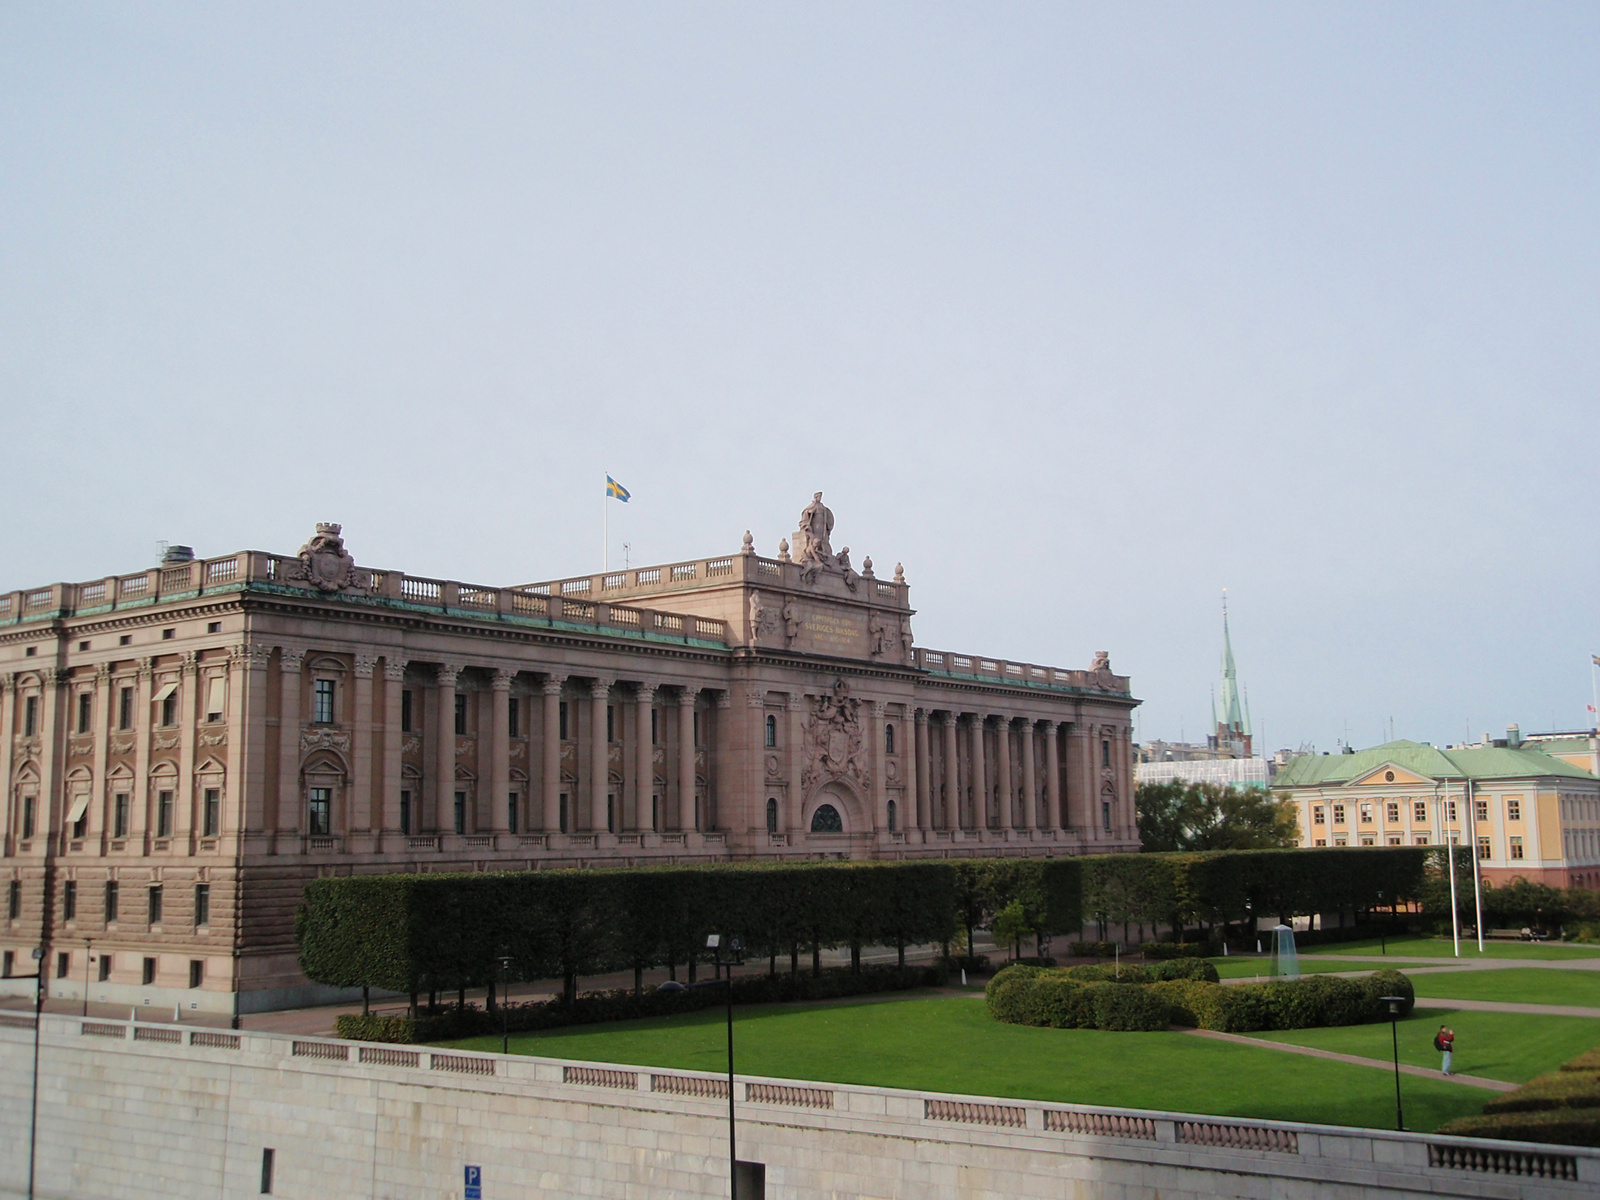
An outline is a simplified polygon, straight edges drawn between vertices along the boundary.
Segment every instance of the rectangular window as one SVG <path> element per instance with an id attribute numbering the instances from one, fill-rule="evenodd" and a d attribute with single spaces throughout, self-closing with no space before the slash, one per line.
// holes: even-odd
<path id="1" fill-rule="evenodd" d="M 1506 819 L 1509 821 L 1521 821 L 1520 803 L 1520 799 L 1514 798 L 1506 800 Z"/>
<path id="2" fill-rule="evenodd" d="M 566 701 L 559 701 L 558 708 L 559 740 L 564 741 L 569 740 L 568 705 Z"/>
<path id="3" fill-rule="evenodd" d="M 196 928 L 208 926 L 210 921 L 210 884 L 196 884 L 194 896 L 194 924 Z"/>
<path id="4" fill-rule="evenodd" d="M 118 726 L 120 730 L 128 730 L 132 728 L 133 720 L 134 688 L 130 686 L 123 686 L 119 691 L 118 714 Z"/>
<path id="5" fill-rule="evenodd" d="M 1343 847 L 1348 845 L 1348 838 L 1345 836 L 1335 836 L 1334 841 L 1334 847 Z"/>
<path id="6" fill-rule="evenodd" d="M 107 923 L 117 922 L 119 915 L 119 882 L 112 880 L 105 883 L 105 901 L 104 905 L 105 919 Z"/>
<path id="7" fill-rule="evenodd" d="M 1110 742 L 1102 740 L 1102 767 L 1111 767 L 1110 746 Z"/>
<path id="8" fill-rule="evenodd" d="M 519 803 L 519 792 L 510 792 L 508 798 L 508 830 L 512 833 L 518 833 Z"/>
<path id="9" fill-rule="evenodd" d="M 143 957 L 141 980 L 143 985 L 149 986 L 155 983 L 157 959 L 153 957 Z"/>
<path id="10" fill-rule="evenodd" d="M 1420 846 L 1425 846 L 1429 845 L 1429 836 L 1425 834 L 1418 834 L 1413 836 L 1413 845 Z"/>
<path id="11" fill-rule="evenodd" d="M 1386 822 L 1392 824 L 1398 824 L 1400 820 L 1400 804 L 1396 801 L 1391 801 L 1386 803 Z"/>
<path id="12" fill-rule="evenodd" d="M 411 810 L 411 791 L 402 789 L 400 796 L 400 811 L 399 816 L 401 833 L 408 835 L 412 833 Z"/>
<path id="13" fill-rule="evenodd" d="M 313 787 L 309 789 L 308 804 L 308 833 L 312 836 L 329 836 L 331 828 L 331 787 Z"/>
<path id="14" fill-rule="evenodd" d="M 1314 846 L 1318 847 L 1326 847 L 1327 843 L 1326 838 L 1320 838 L 1315 840 Z"/>
<path id="15" fill-rule="evenodd" d="M 317 679 L 314 684 L 313 709 L 313 722 L 319 724 L 330 724 L 334 722 L 334 681 L 327 679 Z"/>
<path id="16" fill-rule="evenodd" d="M 508 709 L 508 733 L 511 738 L 520 738 L 520 705 L 518 697 L 508 697 L 507 703 Z"/>
<path id="17" fill-rule="evenodd" d="M 1476 842 L 1477 848 L 1477 854 L 1480 861 L 1489 859 L 1491 856 L 1491 843 L 1489 837 L 1479 837 Z"/>
<path id="18" fill-rule="evenodd" d="M 564 834 L 570 832 L 569 825 L 569 793 L 559 793 L 559 830 Z"/>
<path id="19" fill-rule="evenodd" d="M 1514 860 L 1521 860 L 1524 856 L 1523 840 L 1521 836 L 1512 836 L 1509 840 L 1509 857 Z"/>
<path id="20" fill-rule="evenodd" d="M 208 696 L 206 708 L 206 723 L 221 723 L 224 719 L 226 704 L 226 677 L 218 676 L 211 679 L 208 684 Z"/>
<path id="21" fill-rule="evenodd" d="M 97 965 L 98 981 L 103 982 L 108 981 L 112 969 L 113 957 L 110 953 L 103 953 L 99 956 Z"/>
<path id="22" fill-rule="evenodd" d="M 204 960 L 190 960 L 189 967 L 189 987 L 196 990 L 202 986 L 204 978 Z"/>
<path id="23" fill-rule="evenodd" d="M 1346 821 L 1345 805 L 1341 803 L 1336 803 L 1332 805 L 1332 812 L 1333 824 L 1338 825 L 1344 825 Z"/>
<path id="24" fill-rule="evenodd" d="M 1321 805 L 1317 805 L 1313 807 L 1313 823 L 1316 825 L 1325 825 L 1325 808 Z"/>
<path id="25" fill-rule="evenodd" d="M 159 885 L 153 885 L 148 888 L 148 924 L 155 925 L 162 923 L 163 903 L 163 888 Z"/>
<path id="26" fill-rule="evenodd" d="M 216 837 L 220 832 L 220 788 L 206 788 L 203 794 L 202 821 L 202 837 Z"/>
<path id="27" fill-rule="evenodd" d="M 161 701 L 161 713 L 160 722 L 163 727 L 171 727 L 176 725 L 178 720 L 178 698 L 175 692 L 169 692 Z"/>
<path id="28" fill-rule="evenodd" d="M 15 959 L 14 951 L 3 951 L 3 958 L 0 958 L 0 977 L 9 978 L 13 976 Z"/>
<path id="29" fill-rule="evenodd" d="M 413 731 L 413 693 L 407 689 L 401 692 L 401 715 L 400 719 L 401 731 L 409 733 Z"/>
<path id="30" fill-rule="evenodd" d="M 466 793 L 458 790 L 454 795 L 453 813 L 454 831 L 457 835 L 466 834 Z"/>
<path id="31" fill-rule="evenodd" d="M 57 955 L 56 968 L 56 976 L 59 980 L 69 977 L 71 960 L 70 952 L 59 952 Z"/>
<path id="32" fill-rule="evenodd" d="M 454 697 L 454 731 L 457 736 L 465 736 L 467 732 L 467 696 L 459 693 Z"/>
<path id="33" fill-rule="evenodd" d="M 87 806 L 88 796 L 79 796 L 75 801 L 73 809 L 77 809 L 79 802 L 85 806 L 78 817 L 72 823 L 71 838 L 76 839 L 86 838 L 88 826 Z"/>
<path id="34" fill-rule="evenodd" d="M 607 799 L 607 832 L 615 833 L 615 795 L 608 792 Z"/>
<path id="35" fill-rule="evenodd" d="M 1402 845 L 1402 837 L 1397 834 L 1389 834 L 1386 838 L 1386 844 L 1392 846 L 1398 846 Z"/>
<path id="36" fill-rule="evenodd" d="M 1454 799 L 1446 801 L 1446 821 L 1454 824 L 1457 820 L 1457 803 Z"/>
<path id="37" fill-rule="evenodd" d="M 8 919 L 13 920 L 19 919 L 21 914 L 21 883 L 17 880 L 11 880 L 8 887 L 8 899 L 7 903 Z"/>
<path id="38" fill-rule="evenodd" d="M 33 795 L 24 796 L 23 805 L 23 831 L 22 836 L 26 839 L 31 838 L 35 835 L 36 819 L 36 799 Z"/>
<path id="39" fill-rule="evenodd" d="M 1103 829 L 1108 832 L 1112 830 L 1111 813 L 1111 805 L 1109 801 L 1102 801 L 1101 805 Z"/>
<path id="40" fill-rule="evenodd" d="M 650 739 L 651 745 L 659 744 L 658 714 L 658 710 L 652 708 L 650 714 Z"/>
<path id="41" fill-rule="evenodd" d="M 80 734 L 88 733 L 91 729 L 92 707 L 92 694 L 86 691 L 78 693 L 77 702 L 77 713 L 76 732 Z"/>
<path id="42" fill-rule="evenodd" d="M 1413 803 L 1413 819 L 1414 823 L 1423 824 L 1427 823 L 1427 812 L 1426 801 L 1418 800 Z"/>
<path id="43" fill-rule="evenodd" d="M 275 1150 L 270 1148 L 265 1148 L 262 1153 L 260 1194 L 267 1195 L 272 1194 Z"/>
<path id="44" fill-rule="evenodd" d="M 24 703 L 24 736 L 31 736 L 37 731 L 37 710 L 38 698 L 34 696 L 27 696 Z"/>
<path id="45" fill-rule="evenodd" d="M 76 919 L 77 883 L 73 879 L 64 882 L 63 895 L 63 920 L 69 922 Z"/>
<path id="46" fill-rule="evenodd" d="M 173 799 L 174 793 L 170 790 L 163 790 L 158 792 L 157 812 L 157 828 L 156 837 L 161 838 L 168 838 L 172 836 L 173 824 L 174 803 Z M 117 836 L 126 836 L 120 832 Z"/>
<path id="47" fill-rule="evenodd" d="M 1373 803 L 1364 801 L 1358 804 L 1360 824 L 1369 824 L 1373 822 L 1374 816 L 1374 808 Z"/>
<path id="48" fill-rule="evenodd" d="M 1488 804 L 1487 800 L 1481 799 L 1475 799 L 1474 806 L 1475 820 L 1479 822 L 1485 822 L 1489 821 Z"/>
<path id="49" fill-rule="evenodd" d="M 207 634 L 217 634 L 222 632 L 222 624 L 219 620 L 214 622 L 209 622 L 207 626 Z"/>

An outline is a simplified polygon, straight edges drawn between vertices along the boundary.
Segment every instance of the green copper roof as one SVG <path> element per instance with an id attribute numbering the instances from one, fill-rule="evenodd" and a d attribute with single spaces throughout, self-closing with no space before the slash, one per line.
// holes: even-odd
<path id="1" fill-rule="evenodd" d="M 1250 731 L 1248 721 L 1241 704 L 1235 661 L 1232 649 L 1226 605 L 1224 600 L 1224 646 L 1222 666 L 1221 707 L 1220 715 L 1214 709 L 1213 722 L 1232 730 L 1238 730 L 1248 735 Z"/>
<path id="2" fill-rule="evenodd" d="M 1595 778 L 1588 772 L 1529 746 L 1521 748 L 1474 747 L 1445 750 L 1405 739 L 1348 754 L 1305 756 L 1291 760 L 1273 780 L 1274 787 L 1342 784 L 1364 776 L 1388 763 L 1428 779 L 1472 780 L 1560 776 L 1587 779 Z"/>

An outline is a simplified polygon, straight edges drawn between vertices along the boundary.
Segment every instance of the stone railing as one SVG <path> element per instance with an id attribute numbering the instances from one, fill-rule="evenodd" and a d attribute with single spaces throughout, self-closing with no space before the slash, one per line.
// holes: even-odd
<path id="1" fill-rule="evenodd" d="M 741 1121 L 806 1129 L 812 1138 L 844 1133 L 959 1147 L 1035 1151 L 1099 1162 L 1096 1173 L 1129 1163 L 1154 1170 L 1214 1172 L 1213 1183 L 1248 1176 L 1299 1182 L 1251 1189 L 1249 1194 L 1344 1195 L 1433 1195 L 1536 1198 L 1593 1195 L 1600 1182 L 1600 1149 L 964 1095 L 736 1075 L 734 1100 L 742 1106 Z M 628 1109 L 722 1122 L 727 1112 L 727 1075 L 604 1063 L 350 1042 L 345 1040 L 46 1014 L 40 1032 L 53 1052 L 84 1046 L 99 1056 L 126 1051 L 143 1057 L 131 1070 L 141 1080 L 169 1070 L 149 1056 L 255 1068 L 272 1080 L 292 1072 L 345 1075 L 364 1081 L 436 1089 L 442 1086 L 495 1093 L 494 1111 L 534 1101 L 606 1106 L 600 1120 L 608 1129 L 629 1124 Z M 313 1096 L 345 1094 L 340 1083 L 317 1087 L 289 1079 L 283 1103 L 314 1104 Z M 31 1018 L 14 1013 L 0 1025 L 0 1043 L 20 1047 L 33 1038 Z M 1215 1192 L 1201 1176 L 1183 1176 L 1186 1191 Z M 103 1057 L 93 1073 L 96 1088 L 117 1069 Z"/>
<path id="2" fill-rule="evenodd" d="M 1122 693 L 1130 692 L 1130 677 L 1085 670 L 1067 670 L 976 655 L 918 648 L 914 652 L 915 665 L 928 672 L 1015 686 L 1070 689 Z"/>
<path id="3" fill-rule="evenodd" d="M 601 633 L 729 644 L 727 622 L 705 617 L 620 606 L 598 596 L 601 576 L 596 576 L 596 596 L 576 586 L 503 588 L 405 575 L 399 572 L 357 568 L 344 595 L 459 615 L 532 620 L 591 627 Z M 237 591 L 255 585 L 304 590 L 309 595 L 320 594 L 301 574 L 299 559 L 247 550 L 224 557 L 163 566 L 139 573 L 78 584 L 64 584 L 0 594 L 0 625 L 105 612 L 175 601 L 217 592 Z M 731 568 L 718 565 L 744 561 L 724 559 L 698 564 L 699 575 Z"/>
<path id="4" fill-rule="evenodd" d="M 539 595 L 568 597 L 626 599 L 726 584 L 747 584 L 751 586 L 799 589 L 801 568 L 795 564 L 748 554 L 735 555 L 607 572 L 524 585 L 514 590 Z M 904 609 L 908 605 L 906 584 L 860 575 L 854 597 L 883 607 Z"/>

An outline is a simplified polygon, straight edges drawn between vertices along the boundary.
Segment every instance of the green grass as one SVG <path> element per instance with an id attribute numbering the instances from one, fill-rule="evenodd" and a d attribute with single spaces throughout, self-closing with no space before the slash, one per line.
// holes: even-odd
<path id="1" fill-rule="evenodd" d="M 1254 978 L 1258 976 L 1264 980 L 1270 978 L 1271 957 L 1218 957 L 1210 960 L 1217 969 L 1220 979 Z M 1388 968 L 1406 970 L 1405 964 L 1387 962 L 1381 959 L 1365 960 L 1315 960 L 1302 957 L 1300 963 L 1301 974 L 1329 973 L 1345 971 L 1374 971 Z"/>
<path id="2" fill-rule="evenodd" d="M 1449 1024 L 1457 1034 L 1457 1049 L 1453 1064 L 1453 1071 L 1521 1084 L 1600 1044 L 1600 1021 L 1588 1018 L 1543 1016 L 1440 1008 L 1417 1009 L 1410 1018 L 1398 1024 L 1400 1062 L 1437 1070 L 1441 1057 L 1432 1047 L 1432 1039 L 1440 1024 Z M 1387 1060 L 1392 1056 L 1390 1025 L 1383 1024 L 1284 1031 L 1251 1035 L 1268 1040 Z M 1480 1091 L 1478 1104 L 1489 1097 Z"/>
<path id="3" fill-rule="evenodd" d="M 1003 1024 L 990 1018 L 981 999 L 962 996 L 814 1006 L 766 1006 L 736 1011 L 737 1070 L 748 1074 L 1027 1099 L 1387 1128 L 1393 1115 L 1393 1078 L 1382 1071 L 1195 1037 L 1184 1033 L 1128 1033 L 1043 1029 Z M 578 1028 L 512 1038 L 516 1052 L 561 1058 L 708 1071 L 726 1070 L 724 1014 L 705 1012 L 676 1017 Z M 1407 1123 L 1416 1130 L 1430 1131 L 1455 1116 L 1479 1113 L 1488 1092 L 1441 1081 L 1406 1081 Z M 500 1038 L 489 1036 L 453 1043 L 471 1049 L 499 1050 Z"/>
<path id="4" fill-rule="evenodd" d="M 1600 957 L 1600 946 L 1585 945 L 1486 941 L 1483 955 L 1479 954 L 1475 940 L 1463 938 L 1461 944 L 1462 959 L 1485 957 L 1555 960 Z M 1453 956 L 1453 942 L 1448 938 L 1423 937 L 1409 934 L 1387 939 L 1388 954 L 1408 956 L 1449 958 Z M 1379 938 L 1301 948 L 1300 957 L 1346 956 L 1367 958 L 1380 955 L 1382 944 Z"/>
<path id="5" fill-rule="evenodd" d="M 1419 997 L 1578 1006 L 1600 1008 L 1600 971 L 1522 968 L 1474 971 L 1469 970 L 1410 975 Z"/>

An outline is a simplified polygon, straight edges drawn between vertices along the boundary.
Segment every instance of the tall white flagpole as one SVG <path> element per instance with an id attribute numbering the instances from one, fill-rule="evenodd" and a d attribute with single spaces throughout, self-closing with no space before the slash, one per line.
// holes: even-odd
<path id="1" fill-rule="evenodd" d="M 1454 950 L 1454 956 L 1460 957 L 1457 893 L 1453 853 L 1454 839 L 1448 826 L 1449 816 L 1449 781 L 1447 777 L 1444 782 L 1444 795 L 1442 816 L 1445 824 L 1445 837 L 1447 844 L 1447 860 L 1452 921 L 1452 930 Z"/>
<path id="2" fill-rule="evenodd" d="M 610 484 L 608 476 L 606 487 L 603 491 L 603 572 L 607 572 L 609 568 L 609 492 Z"/>
<path id="3" fill-rule="evenodd" d="M 1593 704 L 1591 711 L 1592 715 L 1590 725 L 1593 730 L 1600 731 L 1600 685 L 1596 681 L 1596 667 L 1600 665 L 1600 657 L 1591 653 L 1591 677 Z"/>
<path id="4" fill-rule="evenodd" d="M 1466 801 L 1472 820 L 1474 836 L 1472 840 L 1474 884 L 1475 914 L 1478 948 L 1480 953 L 1484 952 L 1483 925 L 1483 917 L 1480 879 L 1481 875 L 1476 828 L 1476 799 L 1470 788 L 1470 784 L 1464 782 L 1464 792 L 1467 797 Z"/>

